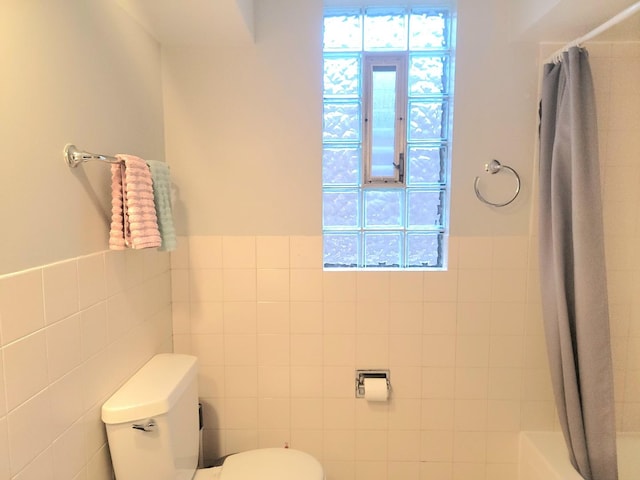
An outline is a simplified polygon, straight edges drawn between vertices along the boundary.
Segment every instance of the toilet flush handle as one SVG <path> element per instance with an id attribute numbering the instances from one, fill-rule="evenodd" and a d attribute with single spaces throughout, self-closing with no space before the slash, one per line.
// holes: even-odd
<path id="1" fill-rule="evenodd" d="M 140 430 L 146 432 L 152 432 L 155 430 L 156 424 L 154 419 L 149 419 L 146 423 L 140 424 L 133 424 L 132 427 L 133 429 Z"/>

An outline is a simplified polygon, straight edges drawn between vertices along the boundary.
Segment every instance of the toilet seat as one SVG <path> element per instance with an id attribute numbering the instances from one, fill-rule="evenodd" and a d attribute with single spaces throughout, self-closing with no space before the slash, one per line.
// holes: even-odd
<path id="1" fill-rule="evenodd" d="M 277 448 L 265 448 L 243 452 L 229 456 L 221 467 L 199 470 L 195 473 L 194 480 L 324 480 L 323 470 L 319 462 L 312 456 L 304 452 L 293 449 Z"/>

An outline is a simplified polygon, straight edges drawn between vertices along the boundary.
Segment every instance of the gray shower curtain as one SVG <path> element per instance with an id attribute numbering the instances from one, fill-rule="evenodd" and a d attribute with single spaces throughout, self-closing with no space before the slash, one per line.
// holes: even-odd
<path id="1" fill-rule="evenodd" d="M 604 247 L 595 101 L 587 50 L 573 46 L 562 55 L 562 61 L 545 65 L 540 110 L 540 189 L 539 236 L 540 278 L 547 348 L 558 415 L 572 462 L 580 474 L 587 480 L 616 480 L 617 473 L 612 364 L 611 355 Z"/>

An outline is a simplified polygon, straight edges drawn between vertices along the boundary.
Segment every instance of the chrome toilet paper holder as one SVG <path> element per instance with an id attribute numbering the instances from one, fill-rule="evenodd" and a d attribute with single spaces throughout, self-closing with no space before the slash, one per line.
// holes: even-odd
<path id="1" fill-rule="evenodd" d="M 367 370 L 356 370 L 355 386 L 355 390 L 356 398 L 365 398 L 365 387 L 364 383 L 366 378 L 382 378 L 386 380 L 387 388 L 389 392 L 391 388 L 390 379 L 390 370 L 373 370 L 369 369 Z"/>

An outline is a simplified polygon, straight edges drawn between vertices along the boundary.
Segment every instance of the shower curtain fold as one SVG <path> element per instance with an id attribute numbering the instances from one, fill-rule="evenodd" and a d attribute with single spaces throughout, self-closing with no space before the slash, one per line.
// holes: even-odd
<path id="1" fill-rule="evenodd" d="M 587 51 L 573 46 L 564 54 L 561 62 L 545 65 L 540 108 L 540 162 L 539 237 L 540 279 L 546 340 L 553 386 L 559 418 L 572 462 L 580 474 L 587 480 L 617 480 L 617 471 L 613 385 L 601 196 L 595 101 Z"/>

